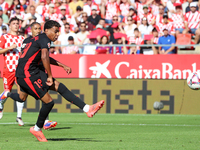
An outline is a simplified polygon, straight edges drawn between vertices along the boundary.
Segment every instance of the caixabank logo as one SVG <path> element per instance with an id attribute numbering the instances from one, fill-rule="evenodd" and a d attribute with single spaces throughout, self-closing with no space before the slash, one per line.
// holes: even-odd
<path id="1" fill-rule="evenodd" d="M 102 57 L 101 56 L 97 57 L 83 56 L 79 58 L 79 78 L 116 78 L 121 79 L 119 78 L 140 79 L 186 79 L 189 75 L 190 73 L 195 72 L 199 73 L 200 75 L 200 70 L 197 66 L 197 62 L 193 62 L 185 64 L 181 64 L 181 63 L 168 60 L 168 61 L 151 60 L 150 62 L 138 59 L 136 60 L 138 61 L 132 60 L 132 58 L 127 56 L 125 60 L 124 57 L 116 57 L 114 60 L 112 57 L 110 58 L 106 56 Z"/>

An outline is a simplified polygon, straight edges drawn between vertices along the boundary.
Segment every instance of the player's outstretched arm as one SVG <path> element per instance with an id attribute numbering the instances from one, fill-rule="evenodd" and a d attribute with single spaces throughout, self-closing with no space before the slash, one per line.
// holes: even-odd
<path id="1" fill-rule="evenodd" d="M 50 58 L 50 64 L 61 67 L 68 73 L 68 76 L 72 71 L 73 70 L 69 67 L 59 62 L 53 58 L 52 57 L 48 57 Z"/>
<path id="2" fill-rule="evenodd" d="M 0 49 L 0 54 L 3 54 L 12 49 L 17 48 L 17 46 L 18 45 L 14 44 L 13 45 L 9 47 L 4 49 Z"/>
<path id="3" fill-rule="evenodd" d="M 52 74 L 50 66 L 50 63 L 49 52 L 47 48 L 43 48 L 41 52 L 41 59 L 43 63 L 43 65 L 45 69 L 47 72 L 48 76 L 46 84 L 49 86 L 51 86 L 53 83 Z"/>

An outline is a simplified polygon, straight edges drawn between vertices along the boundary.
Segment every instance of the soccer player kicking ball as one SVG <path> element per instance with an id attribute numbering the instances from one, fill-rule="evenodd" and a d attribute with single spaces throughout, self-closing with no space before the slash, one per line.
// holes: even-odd
<path id="1" fill-rule="evenodd" d="M 49 58 L 49 50 L 51 41 L 56 41 L 58 37 L 60 24 L 56 21 L 50 20 L 45 23 L 44 28 L 44 33 L 32 38 L 29 42 L 22 46 L 23 50 L 22 49 L 22 54 L 20 57 L 18 66 L 16 72 L 17 81 L 20 86 L 20 90 L 23 91 L 22 94 L 6 92 L 3 96 L 12 98 L 16 101 L 23 102 L 21 98 L 23 94 L 28 94 L 32 95 L 35 99 L 41 99 L 45 103 L 40 110 L 39 114 L 38 119 L 35 126 L 30 128 L 30 132 L 41 142 L 47 142 L 47 140 L 42 132 L 42 128 L 45 120 L 48 115 L 54 106 L 54 102 L 50 95 L 49 96 L 48 90 L 52 90 L 56 91 L 62 95 L 65 99 L 74 104 L 84 111 L 88 117 L 93 117 L 94 114 L 98 112 L 98 110 L 102 108 L 104 104 L 104 99 L 92 105 L 88 105 L 83 102 L 80 98 L 76 96 L 70 91 L 68 89 L 64 84 L 60 83 L 53 78 L 51 71 L 50 64 L 62 67 L 68 74 L 71 73 L 71 68 L 57 61 L 52 58 Z M 42 61 L 47 74 L 40 70 L 38 63 Z"/>
<path id="2" fill-rule="evenodd" d="M 3 116 L 3 110 L 4 102 L 5 104 L 7 98 L 3 96 L 6 91 L 11 91 L 12 88 L 14 83 L 16 79 L 15 77 L 15 73 L 19 58 L 21 45 L 25 37 L 18 35 L 19 25 L 19 19 L 15 17 L 15 18 L 10 19 L 9 24 L 9 33 L 1 36 L 0 41 L 0 54 L 3 54 L 4 56 L 4 64 L 3 75 L 4 91 L 0 96 L 0 101 L 2 101 L 0 104 L 0 120 Z M 16 102 L 17 110 L 17 116 L 16 120 L 20 126 L 24 125 L 24 123 L 21 118 L 24 103 L 22 103 Z M 17 84 L 18 90 L 19 93 L 19 87 Z"/>
<path id="3" fill-rule="evenodd" d="M 40 34 L 41 32 L 41 25 L 39 23 L 35 22 L 34 21 L 31 25 L 31 30 L 32 36 L 29 37 L 23 41 L 23 45 L 24 45 L 28 42 L 34 37 Z M 57 123 L 56 121 L 49 121 L 48 118 L 48 116 L 46 119 L 43 127 L 45 130 L 50 129 L 56 127 Z M 24 101 L 27 99 L 28 95 L 27 93 L 21 93 L 21 97 L 20 98 Z M 44 72 L 45 72 L 45 68 L 43 66 L 42 61 L 40 64 L 40 70 Z M 44 104 L 42 101 L 42 105 Z M 16 97 L 13 97 L 13 98 L 14 99 Z M 11 95 L 13 96 L 15 95 Z"/>

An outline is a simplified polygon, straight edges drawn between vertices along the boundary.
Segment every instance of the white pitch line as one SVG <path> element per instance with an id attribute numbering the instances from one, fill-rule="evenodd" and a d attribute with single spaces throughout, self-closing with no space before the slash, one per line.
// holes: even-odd
<path id="1" fill-rule="evenodd" d="M 200 127 L 200 125 L 196 125 L 180 124 L 127 124 L 121 123 L 123 124 L 111 123 L 59 123 L 57 124 L 61 124 L 76 125 L 87 125 L 102 126 L 100 125 L 109 126 L 166 126 L 177 127 L 175 126 L 180 127 Z M 19 124 L 15 122 L 9 122 L 7 123 L 0 123 L 0 125 L 4 125 L 15 124 Z M 34 124 L 32 121 L 32 123 L 30 122 L 25 122 L 25 126 L 27 124 Z"/>

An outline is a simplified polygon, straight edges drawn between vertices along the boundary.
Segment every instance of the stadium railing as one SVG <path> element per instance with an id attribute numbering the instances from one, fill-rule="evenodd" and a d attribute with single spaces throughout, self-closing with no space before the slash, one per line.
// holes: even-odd
<path id="1" fill-rule="evenodd" d="M 122 47 L 124 46 L 129 47 L 133 46 L 146 47 L 153 47 L 151 46 L 157 47 L 172 46 L 174 46 L 178 48 L 178 50 L 177 54 L 200 54 L 200 44 L 191 44 L 187 45 L 173 44 L 174 45 L 170 44 L 147 44 L 139 45 L 135 45 L 125 44 L 127 45 L 119 44 L 115 44 L 109 45 L 111 44 L 99 45 L 96 44 L 92 45 L 74 45 L 77 46 L 80 48 L 83 48 L 85 46 L 95 46 L 93 45 L 100 46 L 106 46 L 113 47 L 113 54 L 116 54 L 116 47 Z M 60 46 L 59 47 L 67 46 L 65 47 L 70 46 L 75 46 L 73 45 L 56 45 L 52 44 L 52 46 L 56 47 Z M 192 47 L 194 47 L 194 49 L 189 49 Z"/>

